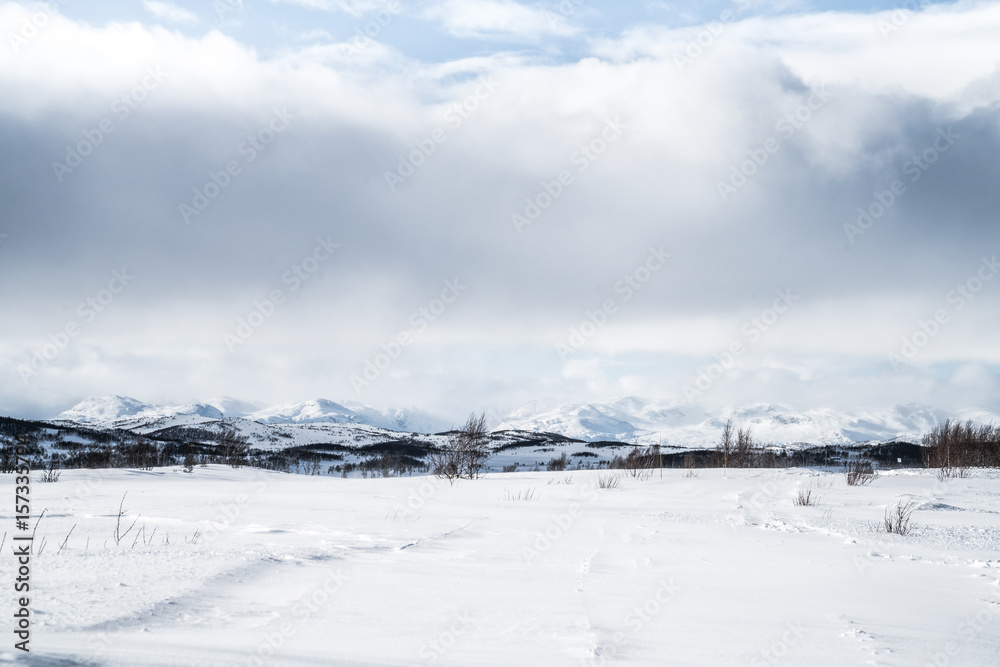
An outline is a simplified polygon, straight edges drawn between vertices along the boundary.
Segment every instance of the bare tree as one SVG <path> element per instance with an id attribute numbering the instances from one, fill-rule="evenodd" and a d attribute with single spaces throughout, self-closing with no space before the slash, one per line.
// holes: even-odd
<path id="1" fill-rule="evenodd" d="M 248 438 L 237 433 L 236 429 L 227 428 L 220 432 L 217 441 L 221 450 L 223 461 L 236 469 L 247 463 L 247 456 L 249 452 L 249 442 Z"/>
<path id="2" fill-rule="evenodd" d="M 750 427 L 745 429 L 741 427 L 737 432 L 735 446 L 734 456 L 733 456 L 736 467 L 745 468 L 754 467 L 756 462 L 758 452 L 758 448 L 753 439 Z"/>
<path id="3" fill-rule="evenodd" d="M 470 479 L 478 477 L 490 455 L 488 440 L 489 430 L 485 411 L 478 416 L 470 414 L 465 426 L 459 432 L 458 436 L 460 449 L 463 453 L 463 474 Z"/>
<path id="4" fill-rule="evenodd" d="M 734 449 L 733 442 L 733 431 L 732 420 L 730 417 L 727 421 L 722 433 L 720 442 L 716 449 L 717 456 L 723 468 L 728 468 L 730 464 L 730 460 Z"/>
<path id="5" fill-rule="evenodd" d="M 1000 425 L 990 424 L 977 424 L 969 420 L 964 424 L 958 421 L 946 420 L 923 437 L 925 466 L 942 469 L 942 476 L 949 477 L 964 474 L 969 467 L 1000 467 Z"/>
<path id="6" fill-rule="evenodd" d="M 450 446 L 451 441 L 447 445 L 431 455 L 429 458 L 433 474 L 439 477 L 446 479 L 451 483 L 460 477 L 459 453 Z"/>
<path id="7" fill-rule="evenodd" d="M 479 415 L 472 413 L 463 427 L 451 435 L 447 444 L 438 452 L 432 455 L 430 459 L 434 474 L 452 481 L 459 478 L 475 479 L 480 475 L 490 455 L 487 419 L 484 411 Z"/>

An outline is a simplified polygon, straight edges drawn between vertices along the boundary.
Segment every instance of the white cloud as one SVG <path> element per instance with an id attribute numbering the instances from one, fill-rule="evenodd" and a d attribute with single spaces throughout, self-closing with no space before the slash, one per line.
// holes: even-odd
<path id="1" fill-rule="evenodd" d="M 159 0 L 143 0 L 143 4 L 146 9 L 157 18 L 162 20 L 176 23 L 197 24 L 200 22 L 197 16 L 192 12 L 182 8 L 172 3 Z"/>
<path id="2" fill-rule="evenodd" d="M 332 41 L 333 37 L 328 31 L 320 29 L 314 29 L 297 35 L 296 39 L 300 41 Z"/>
<path id="3" fill-rule="evenodd" d="M 710 30 L 705 25 L 674 29 L 658 26 L 637 26 L 620 37 L 598 40 L 596 54 L 620 62 L 650 57 L 666 61 L 694 56 L 682 67 L 687 75 L 697 77 L 714 62 L 737 63 L 744 57 L 774 56 L 805 80 L 816 79 L 832 84 L 857 85 L 871 92 L 901 92 L 931 97 L 946 97 L 996 70 L 1000 44 L 996 37 L 1000 28 L 1000 5 L 993 3 L 978 5 L 933 5 L 924 10 L 905 14 L 905 21 L 898 11 L 871 13 L 821 13 L 766 17 L 758 16 L 728 23 Z"/>
<path id="4" fill-rule="evenodd" d="M 389 0 L 269 0 L 275 4 L 289 4 L 319 10 L 333 12 L 342 12 L 355 17 L 361 16 L 369 12 L 380 10 L 386 10 L 390 4 L 399 4 L 398 0 L 394 3 Z"/>
<path id="5" fill-rule="evenodd" d="M 547 36 L 571 36 L 579 31 L 569 24 L 563 16 L 537 8 L 529 7 L 510 0 L 445 0 L 426 11 L 425 16 L 441 22 L 445 30 L 455 36 L 465 38 L 534 40 Z"/>

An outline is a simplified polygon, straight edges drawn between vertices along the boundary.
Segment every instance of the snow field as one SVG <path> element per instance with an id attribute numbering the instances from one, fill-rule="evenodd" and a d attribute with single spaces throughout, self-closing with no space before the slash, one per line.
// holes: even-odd
<path id="1" fill-rule="evenodd" d="M 622 475 L 619 488 L 597 488 L 615 470 L 497 474 L 453 484 L 431 477 L 372 479 L 315 477 L 211 466 L 194 470 L 67 470 L 58 483 L 32 482 L 32 514 L 47 510 L 38 527 L 32 564 L 33 652 L 27 661 L 8 645 L 0 647 L 0 661 L 42 665 L 614 665 L 1000 665 L 1000 471 L 974 471 L 971 478 L 938 482 L 932 471 L 893 471 L 864 487 L 847 487 L 842 474 L 805 469 L 735 470 L 663 470 L 644 480 Z M 906 537 L 871 530 L 899 499 L 915 501 L 914 531 Z M 120 501 L 125 492 L 125 525 L 142 516 L 119 546 L 112 539 Z M 792 504 L 798 488 L 813 489 L 814 506 Z M 5 548 L 3 571 L 11 573 L 11 552 Z M 3 612 L 10 619 L 14 602 L 8 594 Z M 14 528 L 9 508 L 2 525 Z"/>

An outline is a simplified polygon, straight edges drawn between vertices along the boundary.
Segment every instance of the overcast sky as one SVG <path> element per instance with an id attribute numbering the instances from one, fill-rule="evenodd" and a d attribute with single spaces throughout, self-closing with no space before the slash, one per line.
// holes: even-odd
<path id="1" fill-rule="evenodd" d="M 576 402 L 629 395 L 721 405 L 766 401 L 798 407 L 875 408 L 916 401 L 944 408 L 1000 406 L 1000 269 L 994 262 L 1000 251 L 1000 3 L 931 3 L 919 12 L 893 10 L 893 2 L 753 2 L 714 3 L 463 0 L 400 3 L 361 0 L 66 2 L 0 4 L 0 378 L 0 414 L 47 418 L 91 394 L 118 393 L 151 402 L 179 403 L 226 395 L 267 404 L 321 397 L 385 406 L 414 405 L 450 418 L 478 409 L 509 410 L 536 396 Z"/>

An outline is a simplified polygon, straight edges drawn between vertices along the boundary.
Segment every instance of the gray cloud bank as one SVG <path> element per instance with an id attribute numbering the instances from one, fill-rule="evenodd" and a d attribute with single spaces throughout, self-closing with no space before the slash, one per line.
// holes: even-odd
<path id="1" fill-rule="evenodd" d="M 919 14 L 887 40 L 874 28 L 875 17 L 844 13 L 733 22 L 699 58 L 678 68 L 688 33 L 650 27 L 591 44 L 592 56 L 559 65 L 508 53 L 451 63 L 422 64 L 385 49 L 363 64 L 343 63 L 336 48 L 311 47 L 266 59 L 216 31 L 196 39 L 142 24 L 83 25 L 60 17 L 20 50 L 0 52 L 0 280 L 4 288 L 0 348 L 0 413 L 49 417 L 89 394 L 116 393 L 164 403 L 227 393 L 270 403 L 316 396 L 384 404 L 415 404 L 449 415 L 487 407 L 511 407 L 538 395 L 580 399 L 632 394 L 684 399 L 683 387 L 737 341 L 745 350 L 698 400 L 722 403 L 768 401 L 844 407 L 923 401 L 943 407 L 998 406 L 1000 282 L 985 266 L 999 253 L 1000 46 L 994 41 L 1000 13 L 994 5 L 963 5 Z M 789 290 L 800 298 L 765 328 L 743 326 L 772 306 L 776 290 Z M 352 381 L 382 354 L 391 359 L 360 392 Z M 671 258 L 653 273 L 640 271 L 651 249 L 662 247 Z M 2 34 L 21 19 L 18 5 L 0 8 Z M 440 301 L 446 280 L 467 286 L 450 302 Z M 589 320 L 594 331 L 576 348 L 568 341 Z M 593 317 L 611 299 L 615 313 Z M 947 321 L 928 324 L 942 308 Z M 896 368 L 888 354 L 907 357 Z"/>

